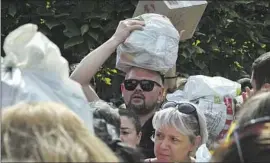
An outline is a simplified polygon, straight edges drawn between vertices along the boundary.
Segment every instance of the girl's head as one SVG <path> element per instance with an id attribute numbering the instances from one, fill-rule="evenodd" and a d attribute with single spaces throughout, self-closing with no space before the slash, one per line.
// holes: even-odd
<path id="1" fill-rule="evenodd" d="M 139 120 L 136 114 L 129 110 L 125 109 L 119 109 L 120 119 L 121 119 L 120 136 L 121 140 L 131 146 L 135 148 L 140 142 L 142 133 L 141 130 L 141 125 Z"/>

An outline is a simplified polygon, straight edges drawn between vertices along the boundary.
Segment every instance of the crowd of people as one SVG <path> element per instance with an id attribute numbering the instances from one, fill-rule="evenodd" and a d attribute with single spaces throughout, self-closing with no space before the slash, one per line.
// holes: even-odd
<path id="1" fill-rule="evenodd" d="M 64 162 L 191 162 L 201 161 L 196 153 L 200 150 L 204 153 L 209 153 L 208 162 L 270 162 L 270 72 L 270 52 L 263 54 L 253 62 L 251 79 L 239 82 L 243 86 L 242 93 L 243 101 L 235 115 L 235 119 L 228 132 L 225 139 L 217 140 L 216 145 L 207 145 L 208 138 L 207 121 L 205 115 L 195 103 L 185 101 L 181 102 L 167 101 L 164 97 L 164 77 L 158 72 L 137 67 L 133 67 L 128 71 L 122 84 L 121 89 L 125 107 L 118 108 L 100 99 L 89 83 L 98 70 L 116 49 L 135 30 L 143 30 L 144 22 L 130 19 L 120 22 L 113 36 L 103 44 L 85 57 L 71 74 L 70 78 L 79 83 L 93 111 L 93 119 L 94 133 L 90 132 L 83 121 L 65 105 L 52 102 L 36 102 L 28 103 L 22 102 L 2 109 L 1 148 L 2 161 Z M 1 96 L 6 96 L 4 91 Z M 205 145 L 205 148 L 199 148 Z"/>

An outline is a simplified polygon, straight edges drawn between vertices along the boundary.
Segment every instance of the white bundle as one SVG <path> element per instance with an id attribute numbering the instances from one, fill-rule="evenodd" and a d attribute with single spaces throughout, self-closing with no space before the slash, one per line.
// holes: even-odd
<path id="1" fill-rule="evenodd" d="M 1 59 L 1 85 L 2 97 L 1 108 L 11 106 L 20 102 L 35 102 L 44 101 L 42 102 L 51 101 L 64 104 L 77 114 L 85 123 L 88 127 L 90 131 L 93 131 L 93 125 L 92 121 L 93 117 L 93 113 L 79 84 L 69 78 L 69 72 L 68 63 L 61 55 L 59 48 L 44 35 L 40 32 L 37 31 L 37 26 L 33 24 L 26 24 L 12 31 L 6 38 L 4 42 L 4 50 L 6 54 L 5 58 Z"/>
<path id="2" fill-rule="evenodd" d="M 143 31 L 137 30 L 132 33 L 123 44 L 119 45 L 117 49 L 117 53 L 116 68 L 126 72 L 132 67 L 139 67 L 160 72 L 160 73 L 164 74 L 171 68 L 176 64 L 178 53 L 178 48 L 180 37 L 178 32 L 167 17 L 157 14 L 150 13 L 144 14 L 132 19 L 142 20 L 146 23 Z"/>

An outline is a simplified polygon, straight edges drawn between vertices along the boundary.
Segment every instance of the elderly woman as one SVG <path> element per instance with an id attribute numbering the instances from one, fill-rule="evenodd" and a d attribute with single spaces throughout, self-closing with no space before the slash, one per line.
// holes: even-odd
<path id="1" fill-rule="evenodd" d="M 156 158 L 148 159 L 144 160 L 147 162 L 195 162 L 195 159 L 192 157 L 200 145 L 205 144 L 208 138 L 208 134 L 204 114 L 200 112 L 194 104 L 187 102 L 165 102 L 160 110 L 154 115 L 152 123 L 155 130 L 154 141 L 154 151 Z"/>

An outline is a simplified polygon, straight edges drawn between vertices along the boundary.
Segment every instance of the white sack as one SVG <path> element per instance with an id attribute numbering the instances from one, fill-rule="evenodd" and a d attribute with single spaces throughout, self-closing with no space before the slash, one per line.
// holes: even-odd
<path id="1" fill-rule="evenodd" d="M 93 125 L 92 121 L 93 117 L 93 113 L 79 84 L 69 78 L 69 72 L 68 63 L 61 55 L 59 48 L 44 35 L 40 32 L 37 31 L 37 26 L 33 24 L 28 24 L 21 26 L 9 34 L 6 38 L 3 46 L 6 56 L 2 61 L 1 57 L 1 73 L 2 97 L 1 108 L 11 106 L 20 102 L 33 102 L 44 101 L 42 102 L 51 101 L 64 104 L 77 114 L 86 124 L 91 132 L 93 132 Z"/>
<path id="2" fill-rule="evenodd" d="M 132 67 L 139 67 L 160 72 L 160 73 L 164 74 L 171 68 L 176 64 L 178 53 L 178 47 L 180 36 L 178 32 L 167 17 L 157 14 L 144 14 L 132 19 L 143 20 L 145 24 L 144 30 L 140 31 L 140 30 L 133 31 L 129 37 L 127 38 L 125 42 L 118 46 L 117 51 L 116 68 L 126 72 Z"/>
<path id="3" fill-rule="evenodd" d="M 168 94 L 166 98 L 169 101 L 181 101 L 186 100 L 197 104 L 199 108 L 204 112 L 206 118 L 208 131 L 209 135 L 209 140 L 207 144 L 211 143 L 217 139 L 221 139 L 225 136 L 234 117 L 235 109 L 234 111 L 235 106 L 232 100 L 237 96 L 238 96 L 241 91 L 241 86 L 239 83 L 229 80 L 225 78 L 216 76 L 217 77 L 211 77 L 200 75 L 196 75 L 189 77 L 183 91 L 179 90 L 171 94 Z"/>

